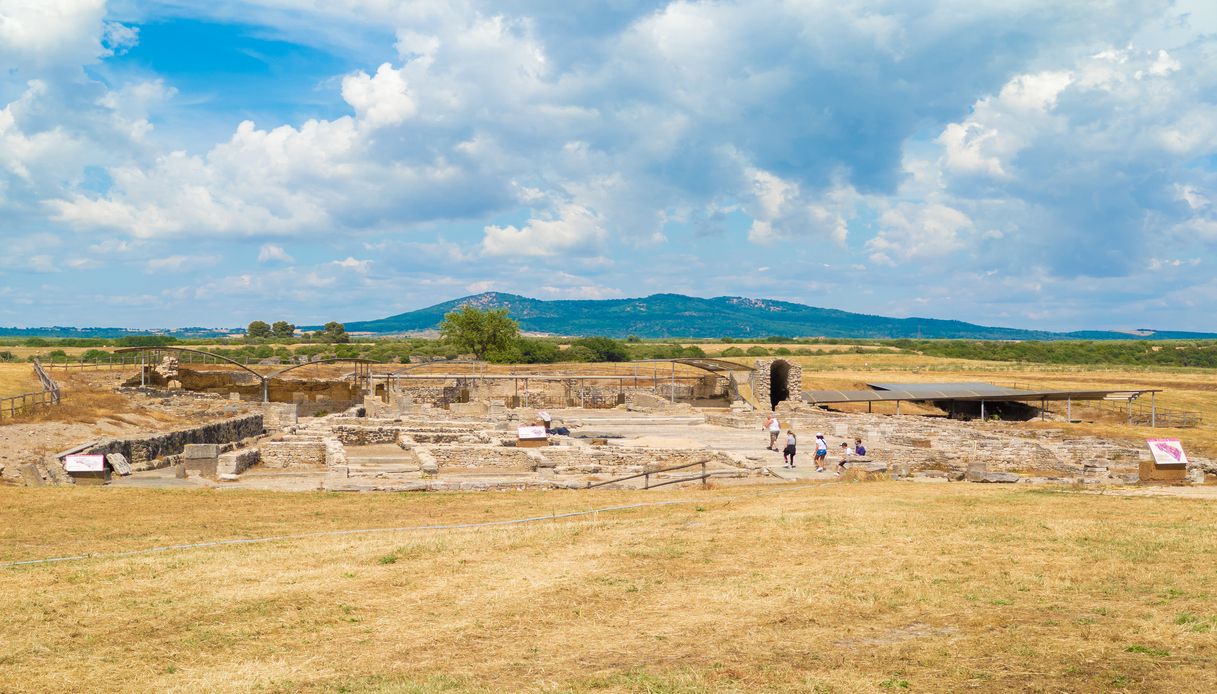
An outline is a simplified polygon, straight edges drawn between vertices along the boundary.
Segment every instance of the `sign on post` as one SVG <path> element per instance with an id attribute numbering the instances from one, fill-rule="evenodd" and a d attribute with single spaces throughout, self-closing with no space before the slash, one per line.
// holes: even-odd
<path id="1" fill-rule="evenodd" d="M 547 439 L 548 437 L 544 426 L 518 426 L 518 440 L 528 440 Z"/>
<path id="2" fill-rule="evenodd" d="M 1147 441 L 1155 462 L 1159 466 L 1186 466 L 1188 462 L 1181 441 L 1177 439 L 1148 439 Z"/>
<path id="3" fill-rule="evenodd" d="M 105 468 L 105 457 L 102 455 L 89 455 L 77 454 L 75 455 L 69 455 L 64 458 L 64 470 L 69 473 L 74 472 L 103 472 Z"/>

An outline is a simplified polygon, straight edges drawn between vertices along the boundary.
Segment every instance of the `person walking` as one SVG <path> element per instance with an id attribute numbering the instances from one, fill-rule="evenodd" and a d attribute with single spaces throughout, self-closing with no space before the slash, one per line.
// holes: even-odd
<path id="1" fill-rule="evenodd" d="M 825 465 L 828 452 L 828 445 L 822 433 L 816 433 L 816 450 L 814 460 L 815 468 L 817 472 L 825 472 Z"/>
<path id="2" fill-rule="evenodd" d="M 797 443 L 797 438 L 792 430 L 788 430 L 787 435 L 785 448 L 783 450 L 784 458 L 785 462 L 784 467 L 795 468 L 795 459 Z"/>
<path id="3" fill-rule="evenodd" d="M 765 423 L 764 428 L 769 432 L 769 439 L 768 450 L 777 451 L 777 443 L 781 428 L 779 420 L 771 413 Z"/>

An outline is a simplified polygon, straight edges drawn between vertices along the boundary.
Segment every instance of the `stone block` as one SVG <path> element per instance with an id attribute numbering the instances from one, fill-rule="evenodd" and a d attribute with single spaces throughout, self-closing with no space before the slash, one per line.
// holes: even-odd
<path id="1" fill-rule="evenodd" d="M 181 457 L 185 459 L 212 459 L 217 458 L 220 452 L 220 445 L 211 443 L 197 444 L 191 443 L 184 446 Z"/>
<path id="2" fill-rule="evenodd" d="M 217 459 L 216 474 L 220 479 L 224 479 L 227 474 L 235 477 L 259 461 L 260 457 L 260 450 L 251 448 L 239 450 L 221 454 Z"/>
<path id="3" fill-rule="evenodd" d="M 980 483 L 1014 483 L 1018 482 L 1020 478 L 1018 474 L 1007 472 L 986 472 L 980 475 L 967 477 L 968 481 Z"/>

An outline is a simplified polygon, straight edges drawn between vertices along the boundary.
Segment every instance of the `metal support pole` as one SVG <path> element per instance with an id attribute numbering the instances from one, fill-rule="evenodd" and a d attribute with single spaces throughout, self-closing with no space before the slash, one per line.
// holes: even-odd
<path id="1" fill-rule="evenodd" d="M 1071 404 L 1071 396 L 1067 398 L 1067 420 L 1072 423 Z"/>
<path id="2" fill-rule="evenodd" d="M 980 403 L 980 420 L 984 422 L 986 413 L 985 408 L 985 401 L 981 400 Z"/>
<path id="3" fill-rule="evenodd" d="M 1046 399 L 1042 398 L 1041 403 L 1041 421 L 1046 421 L 1046 411 L 1045 413 L 1046 405 Z"/>
<path id="4" fill-rule="evenodd" d="M 899 415 L 900 413 L 900 409 L 901 401 L 897 400 L 896 403 L 896 414 Z"/>
<path id="5" fill-rule="evenodd" d="M 146 387 L 145 352 L 140 352 L 141 363 L 140 361 L 141 369 L 141 387 Z"/>
<path id="6" fill-rule="evenodd" d="M 1128 423 L 1131 425 L 1133 422 L 1133 398 L 1130 397 L 1128 400 Z"/>
<path id="7" fill-rule="evenodd" d="M 268 395 L 268 380 L 266 377 L 262 377 L 262 402 L 265 403 L 269 402 Z"/>
<path id="8" fill-rule="evenodd" d="M 1156 428 L 1156 393 L 1151 392 L 1151 428 Z"/>
<path id="9" fill-rule="evenodd" d="M 867 402 L 868 408 L 868 413 L 873 413 L 873 401 L 869 401 Z"/>
<path id="10" fill-rule="evenodd" d="M 675 379 L 675 364 L 673 361 L 671 364 L 671 400 L 674 404 L 676 402 Z"/>

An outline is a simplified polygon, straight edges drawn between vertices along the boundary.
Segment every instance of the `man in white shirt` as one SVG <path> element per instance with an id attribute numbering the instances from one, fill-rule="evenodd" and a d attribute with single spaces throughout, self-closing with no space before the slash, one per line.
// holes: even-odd
<path id="1" fill-rule="evenodd" d="M 774 415 L 770 414 L 767 419 L 764 427 L 769 433 L 769 439 L 768 450 L 776 451 L 778 450 L 776 446 L 781 430 L 780 422 Z"/>

